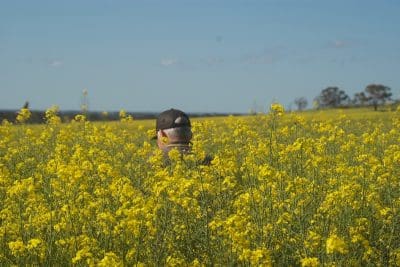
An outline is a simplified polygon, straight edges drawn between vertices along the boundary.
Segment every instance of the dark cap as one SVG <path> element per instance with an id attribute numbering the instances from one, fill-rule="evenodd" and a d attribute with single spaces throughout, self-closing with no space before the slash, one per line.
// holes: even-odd
<path id="1" fill-rule="evenodd" d="M 172 128 L 183 127 L 191 127 L 190 119 L 189 118 L 187 114 L 180 110 L 174 109 L 169 109 L 159 114 L 157 118 L 156 125 L 156 131 L 161 130 Z"/>

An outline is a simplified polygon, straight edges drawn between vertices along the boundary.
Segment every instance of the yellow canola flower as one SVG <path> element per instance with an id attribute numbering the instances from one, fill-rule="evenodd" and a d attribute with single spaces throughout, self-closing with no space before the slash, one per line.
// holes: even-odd
<path id="1" fill-rule="evenodd" d="M 27 108 L 22 108 L 18 113 L 16 119 L 17 122 L 22 123 L 26 122 L 31 116 L 31 113 L 29 109 Z"/>
<path id="2" fill-rule="evenodd" d="M 12 254 L 16 256 L 23 254 L 26 249 L 25 245 L 24 245 L 23 241 L 19 240 L 15 241 L 13 241 L 8 243 L 8 246 L 11 251 Z"/>
<path id="3" fill-rule="evenodd" d="M 284 109 L 283 105 L 282 105 L 278 103 L 272 103 L 270 107 L 270 110 L 272 113 L 277 115 L 280 116 L 284 113 Z"/>
<path id="4" fill-rule="evenodd" d="M 75 264 L 83 260 L 85 260 L 90 259 L 93 255 L 88 247 L 86 247 L 78 251 L 77 252 L 74 258 L 72 258 L 72 263 Z"/>
<path id="5" fill-rule="evenodd" d="M 33 239 L 29 240 L 27 247 L 27 249 L 33 249 L 38 247 L 42 242 L 40 239 Z"/>
<path id="6" fill-rule="evenodd" d="M 331 254 L 335 253 L 344 254 L 348 253 L 348 249 L 346 244 L 345 241 L 335 234 L 333 234 L 329 236 L 326 241 L 326 252 L 327 254 Z"/>
<path id="7" fill-rule="evenodd" d="M 133 117 L 130 115 L 128 115 L 126 111 L 122 109 L 119 113 L 120 121 L 125 122 L 129 122 L 133 121 Z"/>
<path id="8" fill-rule="evenodd" d="M 106 267 L 113 266 L 117 267 L 124 266 L 122 261 L 112 252 L 107 252 L 109 253 L 105 253 L 105 255 L 103 259 L 99 261 L 100 262 L 96 265 L 99 267 Z"/>
<path id="9" fill-rule="evenodd" d="M 85 122 L 86 120 L 86 116 L 82 114 L 79 114 L 75 116 L 74 119 L 76 122 Z"/>
<path id="10" fill-rule="evenodd" d="M 251 266 L 272 266 L 272 264 L 270 260 L 269 251 L 266 249 L 255 249 L 257 250 L 244 249 L 240 257 L 239 258 L 250 263 Z"/>
<path id="11" fill-rule="evenodd" d="M 57 114 L 59 111 L 59 107 L 57 106 L 53 106 L 46 110 L 45 115 L 46 122 L 51 125 L 55 125 L 61 123 L 61 119 Z"/>
<path id="12" fill-rule="evenodd" d="M 304 267 L 316 267 L 320 265 L 319 259 L 315 257 L 308 257 L 310 258 L 305 258 L 301 259 L 301 266 Z"/>

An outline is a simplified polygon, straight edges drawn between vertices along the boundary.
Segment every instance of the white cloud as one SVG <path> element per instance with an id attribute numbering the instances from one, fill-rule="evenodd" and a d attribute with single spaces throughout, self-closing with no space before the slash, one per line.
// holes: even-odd
<path id="1" fill-rule="evenodd" d="M 341 40 L 335 40 L 331 42 L 330 42 L 329 46 L 335 48 L 344 48 L 349 46 L 351 44 L 347 41 Z"/>
<path id="2" fill-rule="evenodd" d="M 224 63 L 224 59 L 220 57 L 211 57 L 206 59 L 206 64 L 209 66 L 214 66 L 219 65 Z"/>
<path id="3" fill-rule="evenodd" d="M 179 62 L 178 61 L 177 59 L 162 59 L 161 61 L 161 65 L 165 67 L 167 67 L 175 65 Z"/>
<path id="4" fill-rule="evenodd" d="M 285 53 L 285 47 L 281 46 L 276 46 L 278 47 L 269 48 L 259 53 L 250 53 L 242 56 L 241 58 L 241 62 L 247 64 L 273 64 L 281 60 L 282 60 L 283 57 Z"/>
<path id="5" fill-rule="evenodd" d="M 56 68 L 61 66 L 63 65 L 63 61 L 59 60 L 50 60 L 48 63 L 49 66 L 52 67 Z"/>
<path id="6" fill-rule="evenodd" d="M 271 64 L 276 62 L 277 61 L 277 57 L 273 55 L 250 55 L 242 57 L 242 62 L 246 64 Z"/>

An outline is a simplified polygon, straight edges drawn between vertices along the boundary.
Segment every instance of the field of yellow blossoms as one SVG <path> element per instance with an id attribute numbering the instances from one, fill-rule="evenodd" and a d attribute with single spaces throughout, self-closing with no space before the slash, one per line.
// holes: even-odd
<path id="1" fill-rule="evenodd" d="M 29 110 L 21 110 L 15 123 L 3 122 L 0 127 L 0 265 L 77 266 L 400 266 L 400 111 L 377 112 L 374 118 L 350 118 L 345 113 L 328 119 L 284 113 L 280 105 L 273 105 L 269 114 L 244 117 L 231 117 L 192 121 L 194 136 L 192 154 L 181 157 L 177 151 L 170 152 L 171 161 L 168 165 L 150 137 L 154 134 L 153 125 L 145 126 L 122 113 L 120 122 L 97 123 L 87 121 L 82 114 L 69 123 L 61 123 L 54 108 L 46 112 L 47 125 L 32 125 L 23 123 L 29 118 Z M 199 163 L 207 154 L 214 158 L 209 166 Z"/>

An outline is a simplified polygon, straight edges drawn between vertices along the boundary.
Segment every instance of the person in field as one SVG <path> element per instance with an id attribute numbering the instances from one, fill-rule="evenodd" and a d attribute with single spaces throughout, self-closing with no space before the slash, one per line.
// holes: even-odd
<path id="1" fill-rule="evenodd" d="M 176 149 L 180 151 L 182 155 L 191 153 L 191 140 L 193 136 L 191 127 L 191 123 L 188 115 L 184 112 L 180 110 L 172 108 L 164 111 L 158 115 L 156 122 L 156 134 L 157 144 L 158 148 L 162 150 L 166 158 L 168 158 L 168 152 L 173 149 Z M 204 165 L 210 165 L 212 160 L 211 156 L 207 155 L 199 164 Z"/>
<path id="2" fill-rule="evenodd" d="M 156 132 L 157 146 L 167 155 L 170 150 L 175 148 L 179 150 L 181 153 L 185 154 L 190 152 L 190 148 L 192 136 L 191 123 L 189 118 L 187 114 L 180 110 L 171 108 L 171 109 L 164 111 L 158 115 L 156 122 Z"/>

